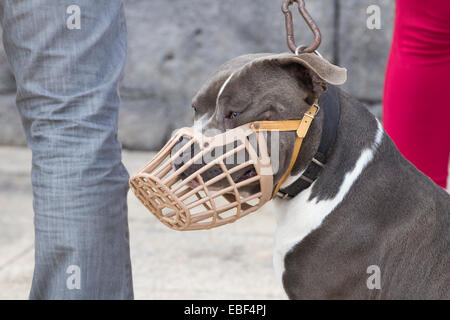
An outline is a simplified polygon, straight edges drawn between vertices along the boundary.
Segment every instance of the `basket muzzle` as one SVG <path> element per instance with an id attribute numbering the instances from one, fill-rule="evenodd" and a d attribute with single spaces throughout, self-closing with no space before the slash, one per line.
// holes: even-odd
<path id="1" fill-rule="evenodd" d="M 273 171 L 267 148 L 266 135 L 251 124 L 246 124 L 209 138 L 191 128 L 183 128 L 177 131 L 168 142 L 149 163 L 130 178 L 130 185 L 138 199 L 165 225 L 175 230 L 192 230 L 209 229 L 233 222 L 257 210 L 272 198 L 273 182 Z"/>

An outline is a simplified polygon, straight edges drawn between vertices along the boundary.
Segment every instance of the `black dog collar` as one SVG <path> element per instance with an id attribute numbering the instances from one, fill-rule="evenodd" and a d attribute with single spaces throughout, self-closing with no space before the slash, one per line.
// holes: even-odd
<path id="1" fill-rule="evenodd" d="M 321 139 L 317 153 L 315 155 L 305 171 L 298 179 L 287 187 L 280 190 L 277 194 L 278 197 L 285 199 L 290 199 L 309 187 L 316 180 L 324 166 L 327 162 L 330 151 L 336 139 L 338 126 L 340 115 L 340 103 L 337 88 L 331 85 L 327 85 L 328 90 L 320 96 L 319 101 L 320 108 L 324 114 Z"/>

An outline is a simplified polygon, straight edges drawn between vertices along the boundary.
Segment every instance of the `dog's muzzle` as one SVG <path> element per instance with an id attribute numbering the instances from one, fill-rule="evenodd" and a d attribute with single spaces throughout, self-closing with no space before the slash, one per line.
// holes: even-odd
<path id="1" fill-rule="evenodd" d="M 276 194 L 281 184 L 289 174 L 296 160 L 303 139 L 319 107 L 315 103 L 301 120 L 273 121 L 261 121 L 249 123 L 211 137 L 206 136 L 192 128 L 183 128 L 177 131 L 167 143 L 150 162 L 130 178 L 130 185 L 138 199 L 165 225 L 175 230 L 192 230 L 209 229 L 233 222 L 260 208 Z M 274 188 L 273 177 L 274 173 L 268 151 L 266 131 L 296 131 L 297 135 L 292 158 L 288 169 Z"/>
<path id="2" fill-rule="evenodd" d="M 183 128 L 177 131 L 169 141 L 153 159 L 130 179 L 130 185 L 141 202 L 166 225 L 177 230 L 191 230 L 208 229 L 232 222 L 258 209 L 265 203 L 270 200 L 273 186 L 273 175 L 264 134 L 253 129 L 251 124 L 247 124 L 209 138 L 191 128 Z M 242 191 L 248 188 L 254 190 L 253 195 Z"/>

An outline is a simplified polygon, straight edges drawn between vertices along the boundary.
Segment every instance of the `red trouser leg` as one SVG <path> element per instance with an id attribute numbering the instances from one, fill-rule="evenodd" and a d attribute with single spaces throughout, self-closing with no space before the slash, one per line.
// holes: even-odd
<path id="1" fill-rule="evenodd" d="M 448 174 L 450 146 L 450 18 L 450 1 L 442 0 L 435 0 L 426 8 L 420 0 L 397 0 L 397 9 L 395 31 L 386 76 L 383 106 L 383 124 L 387 132 L 394 141 L 400 152 L 420 170 L 439 185 L 445 188 Z"/>

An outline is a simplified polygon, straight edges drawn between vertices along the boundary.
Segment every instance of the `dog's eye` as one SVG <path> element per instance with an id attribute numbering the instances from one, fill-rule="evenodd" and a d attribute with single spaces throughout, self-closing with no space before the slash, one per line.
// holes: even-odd
<path id="1" fill-rule="evenodd" d="M 231 112 L 229 116 L 230 119 L 236 118 L 239 114 L 238 112 Z"/>
<path id="2" fill-rule="evenodd" d="M 192 107 L 195 113 L 197 113 L 197 106 L 193 105 L 192 106 Z"/>

